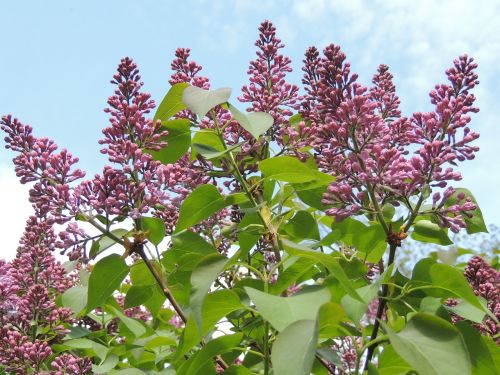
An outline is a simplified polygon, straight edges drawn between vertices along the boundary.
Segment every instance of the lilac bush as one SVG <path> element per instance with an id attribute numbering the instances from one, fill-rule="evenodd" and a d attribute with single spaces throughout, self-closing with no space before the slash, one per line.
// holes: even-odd
<path id="1" fill-rule="evenodd" d="M 463 54 L 446 73 L 448 83 L 436 85 L 429 95 L 434 111 L 403 116 L 390 69 L 379 64 L 369 88 L 360 84 L 341 48 L 333 43 L 322 49 L 308 47 L 303 62 L 302 88 L 288 81 L 292 65 L 271 21 L 264 21 L 259 28 L 256 57 L 248 66 L 249 83 L 243 86 L 238 101 L 248 107 L 239 111 L 228 88 L 213 89 L 188 48 L 177 48 L 171 67 L 170 88 L 158 107 L 144 90 L 137 65 L 129 57 L 122 59 L 111 82 L 115 89 L 108 101 L 109 122 L 99 143 L 109 163 L 90 180 L 76 166 L 78 159 L 46 138 L 35 138 L 32 128 L 9 116 L 1 118 L 7 148 L 16 153 L 13 164 L 21 183 L 32 183 L 29 197 L 34 209 L 14 261 L 0 263 L 0 318 L 3 324 L 0 363 L 6 372 L 23 373 L 84 374 L 91 373 L 176 374 L 326 374 L 393 373 L 395 365 L 400 373 L 445 374 L 494 373 L 498 366 L 499 322 L 498 264 L 474 256 L 466 266 L 444 264 L 430 254 L 416 264 L 410 274 L 398 271 L 397 252 L 408 236 L 425 244 L 450 245 L 449 232 L 487 232 L 479 207 L 469 190 L 454 186 L 461 178 L 459 163 L 475 158 L 477 133 L 473 131 L 470 114 L 477 112 L 473 90 L 478 83 L 475 60 Z M 64 267 L 53 257 L 56 249 L 69 257 Z"/>

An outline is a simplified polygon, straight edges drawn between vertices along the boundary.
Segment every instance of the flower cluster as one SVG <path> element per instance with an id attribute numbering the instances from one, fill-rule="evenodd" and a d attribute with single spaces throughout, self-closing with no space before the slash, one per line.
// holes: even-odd
<path id="1" fill-rule="evenodd" d="M 482 297 L 487 301 L 487 305 L 490 311 L 494 314 L 498 321 L 500 321 L 500 272 L 496 270 L 479 256 L 474 256 L 468 263 L 464 271 L 464 275 L 473 289 L 475 294 Z M 487 316 L 482 324 L 475 326 L 483 333 L 492 337 L 496 337 L 496 342 L 500 347 L 500 337 L 497 336 L 500 332 L 500 324 L 494 321 L 491 317 Z"/>
<path id="2" fill-rule="evenodd" d="M 278 140 L 283 144 L 283 138 L 287 133 L 288 117 L 292 115 L 291 109 L 298 109 L 298 86 L 286 82 L 285 78 L 287 74 L 292 71 L 290 58 L 279 53 L 280 49 L 284 48 L 284 45 L 276 35 L 276 28 L 270 21 L 263 21 L 259 28 L 259 38 L 255 43 L 258 49 L 256 53 L 258 58 L 250 62 L 248 73 L 250 76 L 250 84 L 242 86 L 242 96 L 238 97 L 241 102 L 246 102 L 251 103 L 252 107 L 247 111 L 264 112 L 269 113 L 274 119 L 274 124 L 269 132 L 272 140 Z"/>
<path id="3" fill-rule="evenodd" d="M 21 374 L 28 373 L 29 368 L 39 374 L 41 368 L 53 353 L 48 344 L 61 339 L 67 332 L 67 326 L 73 322 L 71 309 L 56 306 L 55 298 L 73 284 L 60 263 L 56 261 L 53 252 L 57 238 L 50 222 L 46 219 L 33 216 L 27 222 L 25 232 L 21 240 L 16 256 L 10 263 L 0 262 L 0 322 L 3 326 L 0 332 L 0 363 L 9 371 Z"/>
<path id="4" fill-rule="evenodd" d="M 83 171 L 72 167 L 79 161 L 64 149 L 57 153 L 57 144 L 46 138 L 37 138 L 33 136 L 31 126 L 23 125 L 20 121 L 9 116 L 3 116 L 0 122 L 0 127 L 6 134 L 5 140 L 7 148 L 19 153 L 13 160 L 15 167 L 16 174 L 20 179 L 21 183 L 36 182 L 30 190 L 30 201 L 35 209 L 37 216 L 43 217 L 49 215 L 58 223 L 64 223 L 70 219 L 71 215 L 65 214 L 65 210 L 70 209 L 71 193 L 71 183 L 85 176 Z"/>
<path id="5" fill-rule="evenodd" d="M 419 194 L 428 187 L 446 187 L 450 180 L 461 180 L 461 175 L 450 166 L 464 160 L 473 158 L 478 148 L 469 144 L 479 136 L 467 127 L 470 120 L 469 113 L 479 111 L 473 105 L 475 98 L 469 91 L 478 83 L 473 59 L 463 56 L 454 62 L 454 67 L 446 72 L 451 85 L 438 85 L 430 94 L 432 103 L 436 108 L 434 112 L 414 114 L 411 118 L 401 117 L 400 103 L 387 65 L 381 65 L 373 79 L 373 86 L 370 90 L 357 82 L 358 75 L 352 73 L 345 55 L 338 46 L 331 44 L 323 52 L 322 57 L 314 46 L 306 51 L 303 82 L 307 93 L 302 100 L 301 114 L 306 122 L 318 164 L 323 170 L 336 176 L 336 181 L 331 184 L 322 202 L 331 207 L 327 212 L 338 220 L 359 213 L 372 212 L 377 208 L 368 204 L 366 197 L 380 205 L 387 203 L 408 205 L 412 197 Z M 435 204 L 441 197 L 437 194 L 434 203 L 435 213 L 440 223 L 455 232 L 465 226 L 464 217 L 476 208 L 472 202 L 462 197 L 462 203 L 444 209 L 445 203 Z M 454 192 L 448 189 L 443 196 L 448 197 Z M 421 145 L 415 152 L 415 145 Z"/>

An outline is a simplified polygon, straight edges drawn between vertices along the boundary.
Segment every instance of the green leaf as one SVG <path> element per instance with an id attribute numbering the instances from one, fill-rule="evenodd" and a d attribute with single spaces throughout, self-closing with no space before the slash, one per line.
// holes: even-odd
<path id="1" fill-rule="evenodd" d="M 383 350 L 379 357 L 378 371 L 380 375 L 404 375 L 411 371 L 412 367 L 403 359 L 396 353 L 392 345 L 385 345 Z"/>
<path id="2" fill-rule="evenodd" d="M 152 292 L 152 296 L 148 299 L 142 303 L 149 309 L 153 316 L 155 316 L 159 313 L 162 306 L 166 298 L 161 288 L 157 283 L 146 264 L 142 260 L 133 264 L 130 271 L 130 277 L 133 285 L 131 289 L 135 287 L 140 287 L 149 288 Z"/>
<path id="3" fill-rule="evenodd" d="M 357 236 L 354 236 L 353 241 L 354 246 L 360 251 L 366 254 L 366 261 L 373 263 L 377 263 L 382 257 L 387 247 L 386 236 L 384 230 L 380 224 L 374 224 L 363 230 L 358 232 Z"/>
<path id="4" fill-rule="evenodd" d="M 238 295 L 232 290 L 220 290 L 207 294 L 204 300 L 202 311 L 202 318 L 203 334 L 207 333 L 221 318 L 235 311 L 243 308 Z"/>
<path id="5" fill-rule="evenodd" d="M 462 273 L 454 267 L 445 264 L 435 263 L 430 268 L 430 275 L 432 280 L 432 284 L 451 291 L 457 296 L 462 298 L 477 308 L 486 312 L 484 307 L 476 296 Z"/>
<path id="6" fill-rule="evenodd" d="M 154 290 L 152 285 L 133 285 L 127 292 L 125 297 L 124 306 L 126 309 L 144 304 L 153 297 Z"/>
<path id="7" fill-rule="evenodd" d="M 495 375 L 499 373 L 496 367 L 492 357 L 485 342 L 483 341 L 480 333 L 468 323 L 464 321 L 456 322 L 456 326 L 461 333 L 467 346 L 470 356 L 472 368 L 472 375 Z"/>
<path id="8" fill-rule="evenodd" d="M 347 276 L 344 270 L 339 263 L 338 259 L 332 256 L 332 254 L 327 254 L 307 248 L 292 242 L 286 239 L 282 239 L 281 241 L 284 246 L 285 252 L 291 255 L 313 259 L 325 266 L 339 282 L 346 292 L 352 297 L 361 302 L 365 302 L 364 301 L 355 289 L 351 280 Z"/>
<path id="9" fill-rule="evenodd" d="M 472 194 L 468 189 L 462 188 L 457 188 L 454 193 L 445 203 L 445 207 L 448 207 L 452 205 L 457 203 L 457 195 L 463 193 L 466 198 L 470 198 L 473 203 L 477 206 L 476 210 L 469 212 L 470 217 L 466 215 L 462 215 L 464 220 L 466 224 L 466 230 L 468 234 L 483 232 L 487 233 L 488 231 L 485 223 L 483 217 L 482 213 L 475 199 Z"/>
<path id="10" fill-rule="evenodd" d="M 345 317 L 345 313 L 343 308 L 338 304 L 334 302 L 329 302 L 324 304 L 320 308 L 318 317 L 319 327 L 319 334 L 321 338 L 329 338 L 337 336 L 339 332 L 339 324 Z"/>
<path id="11" fill-rule="evenodd" d="M 309 167 L 295 158 L 290 156 L 282 156 L 266 159 L 259 163 L 259 170 L 263 173 L 266 178 L 293 183 L 302 183 L 312 181 L 316 179 L 315 175 Z"/>
<path id="12" fill-rule="evenodd" d="M 115 354 L 110 354 L 101 364 L 97 365 L 92 365 L 92 372 L 95 374 L 102 374 L 107 373 L 117 365 L 119 361 L 119 357 Z"/>
<path id="13" fill-rule="evenodd" d="M 89 256 L 92 259 L 106 250 L 112 246 L 116 244 L 116 241 L 106 235 L 102 235 L 97 242 L 94 243 L 91 249 Z M 118 228 L 111 231 L 112 234 L 120 239 L 130 232 L 129 231 L 121 228 Z"/>
<path id="14" fill-rule="evenodd" d="M 191 227 L 206 219 L 223 208 L 227 205 L 225 200 L 218 190 L 216 186 L 209 184 L 198 186 L 187 198 L 186 198 L 181 206 L 179 217 L 174 233 L 177 233 L 183 230 Z"/>
<path id="15" fill-rule="evenodd" d="M 274 371 L 274 375 L 300 375 L 309 374 L 314 361 L 318 337 L 317 325 L 315 320 L 300 320 L 291 324 L 277 336 L 272 348 L 271 359 Z"/>
<path id="16" fill-rule="evenodd" d="M 114 315 L 116 315 L 127 328 L 134 336 L 138 338 L 145 334 L 146 333 L 146 329 L 143 325 L 142 323 L 135 319 L 128 317 L 118 309 L 112 306 L 107 305 L 107 309 L 112 311 Z"/>
<path id="17" fill-rule="evenodd" d="M 89 279 L 87 306 L 87 312 L 91 311 L 98 306 L 102 305 L 112 294 L 115 290 L 119 288 L 121 283 L 125 278 L 129 272 L 129 268 L 123 259 L 117 254 L 112 254 L 98 261 L 93 269 Z"/>
<path id="18" fill-rule="evenodd" d="M 71 308 L 75 315 L 79 315 L 84 309 L 86 305 L 87 297 L 87 287 L 78 285 L 68 289 L 63 293 L 61 298 L 63 306 Z"/>
<path id="19" fill-rule="evenodd" d="M 330 301 L 331 297 L 330 293 L 327 288 L 317 287 L 310 287 L 291 297 L 280 297 L 265 293 L 249 287 L 244 288 L 248 295 L 254 302 L 257 309 L 263 318 L 270 323 L 273 327 L 279 331 L 283 331 L 287 327 L 294 322 L 304 319 L 315 319 L 321 306 L 325 303 Z"/>
<path id="20" fill-rule="evenodd" d="M 429 220 L 420 220 L 414 224 L 414 229 L 412 234 L 412 238 L 418 241 L 426 243 L 433 243 L 441 245 L 449 245 L 453 243 L 449 238 L 445 230 L 437 224 L 433 223 Z"/>
<path id="21" fill-rule="evenodd" d="M 468 351 L 461 334 L 453 325 L 442 319 L 427 313 L 416 313 L 402 331 L 398 333 L 395 332 L 384 324 L 386 330 L 395 351 L 419 373 L 427 375 L 442 375 L 457 374 L 466 375 L 471 374 L 471 367 Z"/>
<path id="22" fill-rule="evenodd" d="M 147 236 L 148 240 L 155 245 L 158 246 L 164 238 L 166 233 L 165 224 L 163 220 L 159 218 L 153 217 L 141 217 L 141 225 L 144 230 L 148 231 Z"/>
<path id="23" fill-rule="evenodd" d="M 206 345 L 179 368 L 177 375 L 196 375 L 205 374 L 204 370 L 202 370 L 207 363 L 212 363 L 215 356 L 231 351 L 240 344 L 243 337 L 241 333 L 230 335 L 224 335 L 208 342 Z"/>
<path id="24" fill-rule="evenodd" d="M 183 93 L 185 89 L 190 85 L 186 83 L 177 83 L 171 87 L 160 104 L 156 112 L 154 117 L 154 121 L 159 120 L 167 120 L 179 112 L 185 109 L 187 107 L 182 100 Z"/>
<path id="25" fill-rule="evenodd" d="M 191 136 L 190 123 L 188 119 L 173 119 L 175 120 L 163 121 L 162 124 L 162 130 L 168 130 L 168 135 L 161 140 L 167 141 L 167 146 L 158 151 L 146 150 L 154 159 L 166 164 L 174 163 L 187 153 L 191 144 Z"/>
<path id="26" fill-rule="evenodd" d="M 182 95 L 182 100 L 187 107 L 194 112 L 201 118 L 210 110 L 216 106 L 227 102 L 231 94 L 231 88 L 221 88 L 214 90 L 205 90 L 195 86 L 187 86 Z"/>
<path id="27" fill-rule="evenodd" d="M 258 139 L 260 135 L 266 133 L 269 128 L 273 125 L 274 121 L 273 117 L 267 113 L 261 112 L 253 112 L 245 114 L 238 110 L 237 108 L 230 104 L 229 108 L 236 121 L 256 139 Z"/>
<path id="28" fill-rule="evenodd" d="M 295 238 L 302 239 L 313 239 L 320 240 L 318 226 L 316 221 L 310 213 L 306 211 L 298 211 L 287 223 L 284 228 L 287 233 L 291 236 Z"/>
<path id="29" fill-rule="evenodd" d="M 222 142 L 220 138 L 214 131 L 208 130 L 200 130 L 194 134 L 192 141 L 193 149 L 197 152 L 203 156 L 208 159 L 217 154 L 222 154 L 226 151 Z"/>
<path id="30" fill-rule="evenodd" d="M 223 269 L 227 261 L 227 258 L 217 253 L 208 255 L 201 260 L 193 271 L 191 275 L 192 294 L 190 300 L 190 306 L 192 310 L 199 329 L 202 330 L 202 305 L 211 285 Z"/>

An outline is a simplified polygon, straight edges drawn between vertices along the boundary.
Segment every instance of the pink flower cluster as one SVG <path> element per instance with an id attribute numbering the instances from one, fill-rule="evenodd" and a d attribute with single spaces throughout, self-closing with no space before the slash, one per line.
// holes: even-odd
<path id="1" fill-rule="evenodd" d="M 499 322 L 500 320 L 500 272 L 493 268 L 479 256 L 474 256 L 468 263 L 464 271 L 464 274 L 472 288 L 475 294 L 482 297 L 487 301 L 487 305 L 489 309 L 496 317 Z M 482 324 L 476 326 L 482 333 L 492 337 L 496 337 L 496 342 L 500 347 L 500 337 L 497 336 L 500 334 L 500 324 L 496 323 L 492 318 L 487 316 Z"/>
<path id="2" fill-rule="evenodd" d="M 262 22 L 259 28 L 259 38 L 255 43 L 258 49 L 256 53 L 258 58 L 250 62 L 248 73 L 250 76 L 250 84 L 242 86 L 242 96 L 238 97 L 241 102 L 246 102 L 251 103 L 252 107 L 247 111 L 264 112 L 269 113 L 274 119 L 274 124 L 269 132 L 272 140 L 278 140 L 283 144 L 283 138 L 287 133 L 288 117 L 292 115 L 292 109 L 298 109 L 298 86 L 286 82 L 285 78 L 288 73 L 292 71 L 290 58 L 279 53 L 280 49 L 284 48 L 284 45 L 276 35 L 276 28 L 272 23 L 266 20 Z"/>
<path id="3" fill-rule="evenodd" d="M 478 138 L 478 134 L 470 131 L 468 124 L 470 120 L 469 114 L 479 110 L 473 106 L 475 98 L 469 91 L 478 83 L 474 70 L 477 66 L 470 57 L 463 56 L 454 62 L 454 67 L 446 71 L 450 84 L 437 85 L 430 95 L 436 111 L 425 113 L 416 113 L 410 118 L 401 117 L 398 98 L 387 66 L 381 65 L 373 79 L 374 86 L 369 90 L 358 83 L 356 74 L 352 74 L 345 55 L 338 46 L 331 44 L 324 49 L 322 57 L 314 46 L 306 51 L 303 82 L 307 91 L 302 100 L 301 113 L 305 121 L 302 126 L 311 140 L 309 144 L 313 147 L 318 164 L 323 171 L 334 174 L 336 178 L 324 196 L 323 203 L 332 207 L 326 212 L 339 220 L 358 213 L 372 212 L 375 208 L 366 204 L 367 194 L 380 205 L 387 203 L 410 205 L 410 198 L 421 193 L 425 187 L 446 187 L 449 180 L 461 180 L 461 174 L 451 167 L 458 161 L 473 158 L 478 148 L 469 143 Z M 444 203 L 435 206 L 440 223 L 455 232 L 465 226 L 463 215 L 467 215 L 477 207 L 470 201 L 442 210 Z M 444 193 L 447 198 L 453 193 L 451 189 Z M 421 145 L 415 152 L 415 145 Z"/>
<path id="4" fill-rule="evenodd" d="M 70 219 L 71 215 L 66 214 L 65 210 L 71 210 L 71 183 L 82 178 L 85 174 L 81 170 L 72 168 L 79 161 L 64 149 L 57 153 L 57 145 L 52 141 L 46 138 L 37 138 L 33 136 L 31 127 L 23 124 L 10 116 L 3 116 L 0 122 L 0 127 L 6 134 L 5 140 L 7 148 L 17 152 L 18 156 L 13 159 L 16 173 L 22 183 L 36 182 L 30 190 L 30 201 L 35 209 L 37 216 L 43 217 L 49 215 L 58 223 L 64 223 Z"/>
<path id="5" fill-rule="evenodd" d="M 66 327 L 74 322 L 71 309 L 56 307 L 55 298 L 73 284 L 60 263 L 55 260 L 53 252 L 57 238 L 49 221 L 43 218 L 31 217 L 28 221 L 15 258 L 9 263 L 0 260 L 0 322 L 2 326 L 0 333 L 0 364 L 4 366 L 6 370 L 20 374 L 28 374 L 30 370 L 40 374 L 46 363 L 53 354 L 49 344 L 59 340 L 68 332 Z M 65 372 L 69 374 L 78 374 L 91 373 L 89 368 L 86 372 Z"/>

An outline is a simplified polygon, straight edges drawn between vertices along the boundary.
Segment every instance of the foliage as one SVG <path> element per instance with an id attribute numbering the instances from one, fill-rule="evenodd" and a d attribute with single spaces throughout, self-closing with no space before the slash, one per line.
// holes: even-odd
<path id="1" fill-rule="evenodd" d="M 199 74 L 201 67 L 190 59 L 190 49 L 178 49 L 172 67 L 171 86 L 152 118 L 155 102 L 143 91 L 136 63 L 124 57 L 112 82 L 117 89 L 107 102 L 110 125 L 103 130 L 102 151 L 110 161 L 94 179 L 82 181 L 84 173 L 74 167 L 78 160 L 46 138 L 35 138 L 30 127 L 7 115 L 1 121 L 8 148 L 17 153 L 13 163 L 22 183 L 33 183 L 29 194 L 35 213 L 30 219 L 15 261 L 0 264 L 0 361 L 6 373 L 92 374 L 310 374 L 348 373 L 389 374 L 494 374 L 500 372 L 500 307 L 498 263 L 474 257 L 465 265 L 440 262 L 437 256 L 422 257 L 409 273 L 399 272 L 395 259 L 408 236 L 424 244 L 452 244 L 448 231 L 485 232 L 486 227 L 473 195 L 466 189 L 449 187 L 449 181 L 459 181 L 458 163 L 472 159 L 478 148 L 471 143 L 480 136 L 469 129 L 470 114 L 478 111 L 472 90 L 478 83 L 473 59 L 462 55 L 446 73 L 450 83 L 437 85 L 430 95 L 435 111 L 403 117 L 387 65 L 379 66 L 371 88 L 361 86 L 339 46 L 331 44 L 321 54 L 314 46 L 307 50 L 304 61 L 303 95 L 299 97 L 299 87 L 285 81 L 292 62 L 279 51 L 284 47 L 270 21 L 260 25 L 257 58 L 249 66 L 250 83 L 242 88 L 241 102 L 251 104 L 246 113 L 237 109 L 229 88 L 210 89 L 209 80 Z M 53 257 L 55 247 L 70 257 L 65 269 Z"/>

